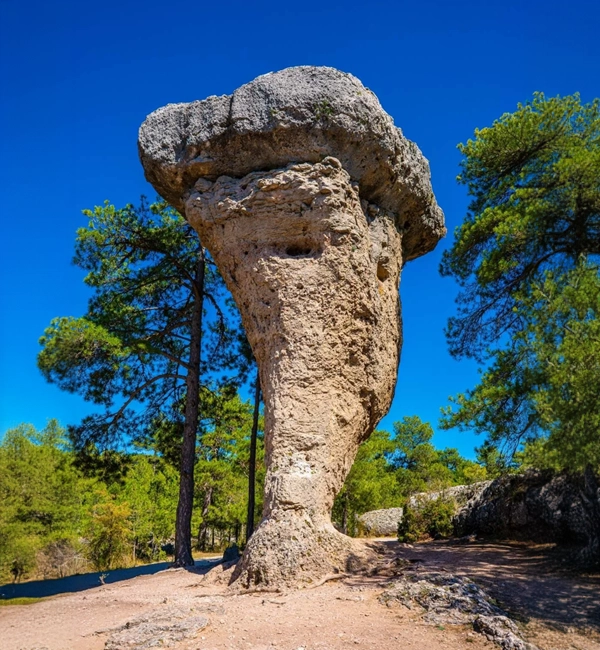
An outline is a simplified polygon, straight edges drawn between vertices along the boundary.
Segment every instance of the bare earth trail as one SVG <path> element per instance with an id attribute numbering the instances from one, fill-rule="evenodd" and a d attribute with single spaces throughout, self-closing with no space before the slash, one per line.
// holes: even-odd
<path id="1" fill-rule="evenodd" d="M 440 569 L 471 578 L 520 619 L 520 627 L 524 637 L 542 650 L 600 650 L 600 576 L 577 577 L 558 571 L 545 550 L 503 545 L 428 543 L 406 547 L 388 539 L 378 543 L 381 553 L 377 574 L 370 576 L 353 576 L 312 589 L 282 593 L 258 593 L 226 596 L 223 586 L 203 584 L 202 570 L 169 570 L 76 593 L 57 596 L 32 605 L 0 608 L 0 650 L 103 650 L 111 631 L 144 614 L 174 609 L 206 617 L 210 623 L 195 637 L 169 646 L 180 650 L 260 649 L 303 650 L 362 648 L 392 649 L 407 648 L 439 650 L 498 648 L 465 626 L 446 626 L 442 629 L 423 623 L 417 609 L 410 610 L 400 605 L 386 607 L 378 602 L 378 596 L 394 579 L 393 559 L 399 557 L 424 570 Z"/>

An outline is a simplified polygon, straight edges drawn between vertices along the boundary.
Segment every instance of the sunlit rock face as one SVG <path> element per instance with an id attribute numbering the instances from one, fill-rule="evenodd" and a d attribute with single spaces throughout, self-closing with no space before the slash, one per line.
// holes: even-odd
<path id="1" fill-rule="evenodd" d="M 445 232 L 442 214 L 433 197 L 427 163 L 416 146 L 404 138 L 374 96 L 356 78 L 330 68 L 299 67 L 264 76 L 238 89 L 232 96 L 214 97 L 190 104 L 168 105 L 149 116 L 140 129 L 139 150 L 148 178 L 162 195 L 185 214 L 216 262 L 238 306 L 258 364 L 265 405 L 266 489 L 263 519 L 249 543 L 234 576 L 244 585 L 309 583 L 334 570 L 342 570 L 361 553 L 353 541 L 333 529 L 330 517 L 333 501 L 351 467 L 359 444 L 368 437 L 390 406 L 395 386 L 401 341 L 399 282 L 402 263 L 430 251 Z"/>

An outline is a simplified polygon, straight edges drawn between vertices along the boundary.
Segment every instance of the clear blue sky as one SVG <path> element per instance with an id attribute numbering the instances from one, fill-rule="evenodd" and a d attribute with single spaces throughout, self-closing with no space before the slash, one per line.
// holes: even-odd
<path id="1" fill-rule="evenodd" d="M 414 413 L 435 424 L 449 395 L 472 386 L 478 377 L 475 365 L 450 359 L 442 330 L 454 308 L 455 284 L 437 275 L 440 255 L 450 244 L 454 228 L 464 217 L 468 197 L 455 182 L 459 159 L 456 145 L 539 89 L 550 95 L 580 92 L 586 102 L 600 95 L 600 5 L 596 0 L 496 2 L 474 1 L 368 2 L 210 2 L 107 0 L 98 3 L 3 0 L 0 6 L 1 137 L 0 368 L 0 433 L 24 420 L 40 427 L 52 416 L 65 423 L 77 422 L 91 407 L 45 383 L 35 365 L 39 337 L 53 316 L 83 314 L 88 296 L 80 271 L 71 265 L 75 229 L 86 222 L 79 211 L 108 199 L 118 205 L 137 201 L 140 194 L 155 195 L 143 177 L 136 150 L 137 129 L 147 114 L 166 103 L 188 101 L 230 92 L 257 75 L 294 65 L 329 65 L 354 74 L 375 92 L 407 137 L 415 141 L 430 161 L 435 194 L 446 215 L 449 235 L 433 253 L 406 266 L 401 284 L 405 340 L 395 401 L 383 425 Z M 468 456 L 481 439 L 455 432 L 437 432 L 435 443 L 456 446 Z"/>

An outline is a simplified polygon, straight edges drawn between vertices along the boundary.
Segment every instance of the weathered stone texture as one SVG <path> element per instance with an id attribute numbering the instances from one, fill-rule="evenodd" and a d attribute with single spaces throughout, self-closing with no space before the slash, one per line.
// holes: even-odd
<path id="1" fill-rule="evenodd" d="M 366 535 L 371 537 L 384 536 L 391 536 L 396 537 L 398 532 L 398 527 L 403 515 L 403 507 L 396 507 L 394 508 L 380 509 L 364 513 L 358 517 L 359 524 Z"/>
<path id="2" fill-rule="evenodd" d="M 409 498 L 409 505 L 417 509 L 423 503 L 440 498 L 448 499 L 454 501 L 458 509 L 463 508 L 470 500 L 476 499 L 493 481 L 481 481 L 474 484 L 453 486 L 438 491 L 432 492 L 418 493 Z"/>
<path id="3" fill-rule="evenodd" d="M 251 549 L 265 539 L 260 580 L 268 582 L 271 572 L 297 573 L 307 557 L 318 558 L 312 526 L 336 548 L 344 540 L 328 520 L 334 499 L 350 469 L 358 447 L 389 408 L 393 395 L 400 343 L 398 286 L 401 263 L 401 239 L 392 218 L 385 212 L 360 201 L 358 188 L 337 160 L 329 157 L 321 163 L 292 165 L 282 170 L 253 173 L 240 179 L 224 177 L 212 184 L 202 179 L 186 202 L 186 215 L 211 252 L 240 309 L 247 335 L 259 365 L 264 395 L 267 465 L 264 517 L 271 522 L 260 527 L 250 542 Z M 273 542 L 283 532 L 295 530 L 296 541 L 284 567 L 276 559 Z"/>
<path id="4" fill-rule="evenodd" d="M 495 480 L 474 499 L 470 501 L 457 514 L 454 520 L 456 535 L 474 534 L 535 541 L 545 543 L 553 542 L 579 547 L 581 560 L 587 563 L 600 563 L 600 483 L 589 468 L 584 474 L 556 474 L 550 471 L 529 471 L 524 474 L 503 477 Z"/>
<path id="5" fill-rule="evenodd" d="M 105 644 L 105 650 L 147 650 L 151 648 L 180 646 L 181 642 L 193 639 L 208 625 L 209 621 L 206 617 L 194 611 L 193 607 L 182 609 L 175 607 L 168 607 L 163 609 L 141 615 L 121 626 L 109 631 L 110 635 Z"/>
<path id="6" fill-rule="evenodd" d="M 292 162 L 319 162 L 328 155 L 338 158 L 353 180 L 360 183 L 360 197 L 394 213 L 399 227 L 404 233 L 404 259 L 408 260 L 432 250 L 445 232 L 443 215 L 435 200 L 431 187 L 428 163 L 415 144 L 405 138 L 381 106 L 376 96 L 353 76 L 328 67 L 300 66 L 261 76 L 237 89 L 232 95 L 216 96 L 186 104 L 170 104 L 152 113 L 141 127 L 139 137 L 140 156 L 148 179 L 162 196 L 183 213 L 186 195 L 200 177 L 213 181 L 223 175 L 239 178 L 253 171 L 281 168 Z"/>
<path id="7" fill-rule="evenodd" d="M 266 489 L 263 520 L 250 541 L 234 576 L 244 585 L 307 583 L 333 570 L 343 570 L 360 555 L 354 542 L 334 529 L 329 518 L 333 501 L 351 466 L 358 447 L 389 408 L 394 392 L 401 339 L 398 287 L 403 263 L 432 249 L 444 232 L 443 217 L 431 190 L 427 163 L 415 145 L 404 139 L 372 93 L 353 77 L 329 68 L 299 67 L 260 77 L 228 97 L 214 97 L 187 105 L 170 105 L 152 114 L 141 127 L 139 146 L 147 177 L 164 197 L 184 212 L 215 260 L 241 312 L 246 333 L 258 363 L 265 405 Z"/>
<path id="8" fill-rule="evenodd" d="M 507 613 L 494 604 L 486 592 L 470 579 L 458 577 L 446 572 L 409 570 L 380 596 L 380 602 L 390 605 L 397 601 L 409 609 L 419 608 L 423 609 L 423 620 L 431 624 L 440 625 L 457 625 L 472 624 L 475 631 L 485 636 L 488 640 L 497 644 L 504 650 L 538 650 L 535 646 L 523 640 L 516 624 L 508 617 Z"/>

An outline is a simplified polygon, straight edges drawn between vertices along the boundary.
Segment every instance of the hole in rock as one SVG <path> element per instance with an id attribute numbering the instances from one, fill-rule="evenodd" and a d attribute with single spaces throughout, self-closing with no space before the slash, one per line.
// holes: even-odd
<path id="1" fill-rule="evenodd" d="M 389 277 L 390 273 L 388 268 L 387 268 L 380 262 L 377 267 L 377 276 L 379 280 L 383 282 L 384 281 Z"/>
<path id="2" fill-rule="evenodd" d="M 285 252 L 288 256 L 293 257 L 303 257 L 310 256 L 313 252 L 311 248 L 305 246 L 295 245 L 291 245 L 286 248 Z"/>

